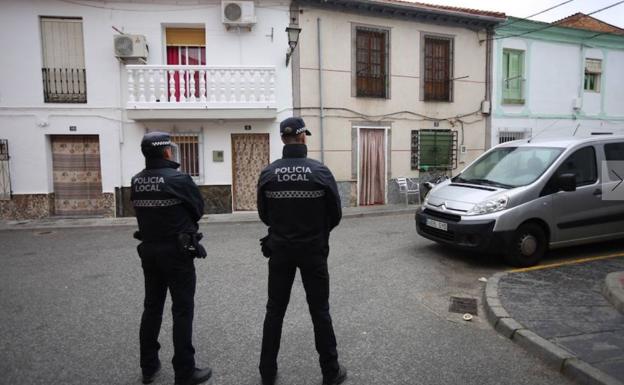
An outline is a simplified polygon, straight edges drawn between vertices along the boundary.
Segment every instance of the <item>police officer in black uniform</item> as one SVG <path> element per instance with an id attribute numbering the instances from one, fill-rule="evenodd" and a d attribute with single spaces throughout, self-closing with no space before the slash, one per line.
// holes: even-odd
<path id="1" fill-rule="evenodd" d="M 136 212 L 139 230 L 134 236 L 142 241 L 137 248 L 143 267 L 145 282 L 145 297 L 140 329 L 140 361 L 144 385 L 153 382 L 161 367 L 158 352 L 160 347 L 158 340 L 166 294 L 169 288 L 172 303 L 174 356 L 172 360 L 175 373 L 175 385 L 199 384 L 209 380 L 213 374 L 210 368 L 199 369 L 195 367 L 192 331 L 196 277 L 193 257 L 205 257 L 205 251 L 199 243 L 198 222 L 203 215 L 204 203 L 197 186 L 189 176 L 177 170 L 180 165 L 174 161 L 176 146 L 171 141 L 169 134 L 158 132 L 145 134 L 141 143 L 141 149 L 146 161 L 146 168 L 132 178 L 131 200 Z"/>
<path id="2" fill-rule="evenodd" d="M 341 220 L 341 204 L 335 180 L 329 169 L 320 162 L 307 158 L 306 135 L 310 135 L 302 118 L 292 117 L 280 123 L 280 132 L 284 145 L 283 158 L 272 163 L 261 172 L 258 185 L 257 205 L 260 218 L 269 228 L 269 235 L 261 240 L 263 254 L 269 258 L 268 299 L 264 324 L 261 355 L 259 368 L 263 384 L 274 384 L 277 374 L 277 362 L 282 326 L 297 268 L 299 267 L 314 328 L 316 346 L 325 385 L 341 384 L 346 378 L 346 369 L 339 364 L 335 337 L 329 310 L 329 278 L 327 260 L 329 249 L 329 233 Z"/>

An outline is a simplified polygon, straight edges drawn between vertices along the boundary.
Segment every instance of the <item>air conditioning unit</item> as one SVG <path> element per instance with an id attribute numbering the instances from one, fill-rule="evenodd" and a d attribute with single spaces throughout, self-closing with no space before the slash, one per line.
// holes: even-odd
<path id="1" fill-rule="evenodd" d="M 145 36 L 141 35 L 122 34 L 124 35 L 114 35 L 114 44 L 115 56 L 121 59 L 147 59 L 148 53 L 149 52 Z"/>
<path id="2" fill-rule="evenodd" d="M 222 20 L 227 28 L 234 27 L 246 27 L 251 28 L 256 22 L 255 10 L 253 1 L 222 1 Z"/>

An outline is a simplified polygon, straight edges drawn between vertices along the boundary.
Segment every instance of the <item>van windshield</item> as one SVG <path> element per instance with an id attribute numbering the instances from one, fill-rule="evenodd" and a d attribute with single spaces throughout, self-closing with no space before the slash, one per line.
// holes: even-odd
<path id="1" fill-rule="evenodd" d="M 476 161 L 463 172 L 452 179 L 453 182 L 493 186 L 507 189 L 526 185 L 533 182 L 542 175 L 545 171 L 557 158 L 563 152 L 563 148 L 531 147 L 502 147 L 493 150 Z"/>

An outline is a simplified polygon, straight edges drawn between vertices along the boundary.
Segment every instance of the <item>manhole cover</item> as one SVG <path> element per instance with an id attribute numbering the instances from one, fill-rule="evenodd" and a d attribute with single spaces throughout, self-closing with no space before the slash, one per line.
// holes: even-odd
<path id="1" fill-rule="evenodd" d="M 451 312 L 463 314 L 468 313 L 476 316 L 478 315 L 477 304 L 477 299 L 465 297 L 457 297 L 451 296 L 450 301 L 449 312 Z"/>

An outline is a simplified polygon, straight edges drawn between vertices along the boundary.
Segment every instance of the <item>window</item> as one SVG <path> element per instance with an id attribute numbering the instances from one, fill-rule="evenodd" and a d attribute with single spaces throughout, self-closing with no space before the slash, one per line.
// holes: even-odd
<path id="1" fill-rule="evenodd" d="M 452 75 L 452 39 L 443 37 L 438 37 L 424 36 L 424 63 L 423 67 L 424 73 L 424 101 L 451 101 Z"/>
<path id="2" fill-rule="evenodd" d="M 361 27 L 356 27 L 355 31 L 356 35 L 355 56 L 355 68 L 356 96 L 361 97 L 367 97 L 386 98 L 388 95 L 388 45 L 388 31 L 384 30 Z"/>
<path id="3" fill-rule="evenodd" d="M 523 129 L 517 129 L 519 128 L 511 129 L 503 128 L 498 131 L 499 144 L 507 142 L 512 141 L 523 139 L 530 135 L 531 130 Z"/>
<path id="4" fill-rule="evenodd" d="M 177 133 L 171 135 L 172 142 L 178 145 L 180 153 L 180 170 L 194 178 L 200 178 L 200 157 L 199 134 L 181 134 Z"/>
<path id="5" fill-rule="evenodd" d="M 429 130 L 413 130 L 411 133 L 411 169 L 424 171 L 431 170 L 450 170 L 457 167 L 457 132 L 449 130 Z"/>
<path id="6" fill-rule="evenodd" d="M 597 180 L 597 169 L 595 151 L 593 146 L 589 146 L 578 150 L 568 157 L 561 165 L 555 175 L 559 175 L 567 173 L 572 173 L 576 175 L 576 183 L 577 187 L 592 184 Z"/>
<path id="7" fill-rule="evenodd" d="M 618 143 L 609 143 L 604 145 L 605 159 L 608 162 L 624 162 L 624 142 L 620 142 Z M 620 177 L 624 177 L 624 175 L 617 171 L 615 165 L 608 163 L 607 169 L 609 170 L 609 179 L 613 181 L 620 181 Z M 621 167 L 617 167 L 617 169 L 621 170 Z"/>
<path id="8" fill-rule="evenodd" d="M 44 98 L 45 103 L 87 103 L 86 75 L 84 53 L 82 18 L 68 18 L 40 17 L 42 44 L 42 74 Z"/>
<path id="9" fill-rule="evenodd" d="M 604 145 L 605 157 L 606 161 L 624 161 L 624 141 L 619 143 L 609 143 Z"/>
<path id="10" fill-rule="evenodd" d="M 205 29 L 201 28 L 166 28 L 167 61 L 167 65 L 202 66 L 206 64 Z M 191 72 L 186 70 L 183 74 L 184 86 L 183 93 L 184 98 L 188 98 L 193 95 L 198 99 L 200 88 L 199 70 L 193 72 L 194 87 L 191 87 Z M 169 95 L 169 100 L 180 101 L 180 73 L 176 72 L 173 76 L 175 85 L 175 95 Z M 168 74 L 168 82 L 170 83 L 171 74 Z M 169 87 L 166 91 L 170 92 Z"/>
<path id="11" fill-rule="evenodd" d="M 527 185 L 538 179 L 562 153 L 563 149 L 559 148 L 537 147 L 517 147 L 505 146 L 496 148 L 477 160 L 453 180 L 457 182 L 467 182 L 506 188 L 512 188 Z"/>
<path id="12" fill-rule="evenodd" d="M 601 60 L 595 59 L 586 59 L 585 64 L 584 90 L 589 91 L 600 92 L 600 81 L 602 69 L 601 68 Z"/>
<path id="13" fill-rule="evenodd" d="M 503 82 L 502 86 L 503 94 L 503 104 L 524 104 L 523 92 L 524 78 L 524 51 L 507 49 L 503 49 Z"/>

